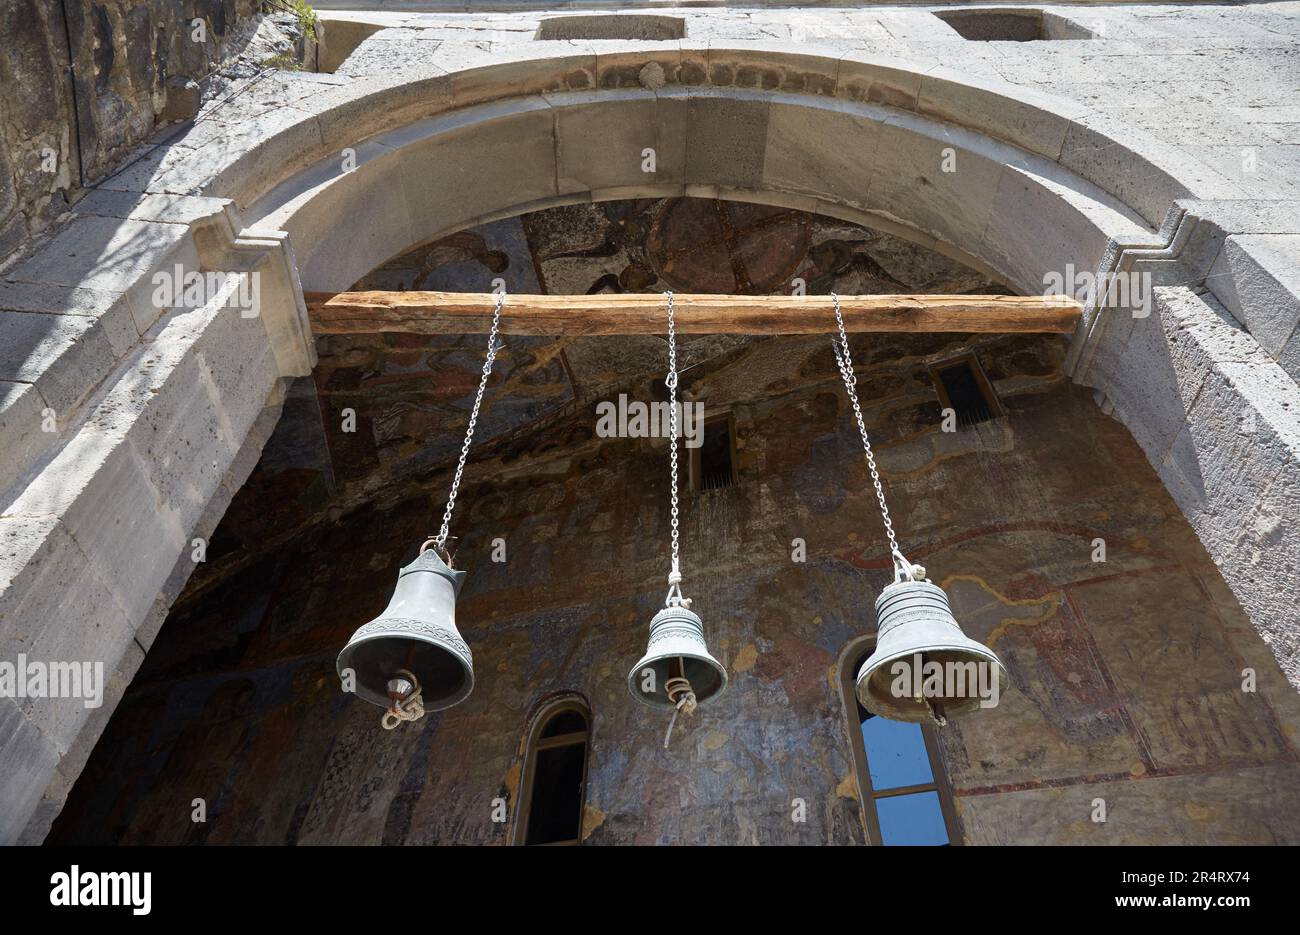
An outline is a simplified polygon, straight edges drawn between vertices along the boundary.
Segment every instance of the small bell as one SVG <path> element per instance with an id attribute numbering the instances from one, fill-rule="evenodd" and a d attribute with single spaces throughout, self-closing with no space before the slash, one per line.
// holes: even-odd
<path id="1" fill-rule="evenodd" d="M 856 696 L 869 712 L 897 721 L 946 723 L 946 717 L 976 710 L 991 699 L 994 703 L 1008 684 L 1007 673 L 995 652 L 964 635 L 953 615 L 945 591 L 927 580 L 902 580 L 885 587 L 875 604 L 878 623 L 876 649 L 856 674 Z"/>
<path id="2" fill-rule="evenodd" d="M 629 693 L 646 705 L 667 710 L 678 710 L 685 689 L 693 693 L 693 705 L 705 703 L 723 690 L 728 680 L 726 669 L 709 652 L 705 641 L 701 618 L 687 607 L 677 604 L 668 606 L 658 612 L 652 620 L 646 654 L 631 668 L 627 678 Z M 689 686 L 682 686 L 678 679 L 685 679 Z"/>
<path id="3" fill-rule="evenodd" d="M 354 674 L 356 695 L 369 702 L 392 710 L 416 689 L 425 710 L 439 710 L 453 706 L 469 695 L 473 687 L 472 653 L 455 626 L 455 602 L 464 581 L 465 572 L 450 569 L 433 549 L 426 549 L 410 564 L 400 570 L 395 593 L 382 614 L 358 629 L 337 657 L 337 670 L 341 678 L 349 668 Z"/>

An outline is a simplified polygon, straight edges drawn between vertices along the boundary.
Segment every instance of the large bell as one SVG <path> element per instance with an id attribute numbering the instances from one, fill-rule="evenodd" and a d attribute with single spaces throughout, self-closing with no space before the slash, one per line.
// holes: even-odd
<path id="1" fill-rule="evenodd" d="M 364 700 L 387 708 L 393 703 L 392 684 L 409 688 L 399 670 L 416 675 L 426 709 L 439 710 L 453 706 L 469 695 L 474 685 L 471 652 L 455 625 L 455 602 L 464 581 L 465 572 L 450 569 L 433 549 L 428 549 L 400 571 L 395 593 L 382 614 L 359 628 L 340 652 L 336 667 L 341 678 L 349 668 L 355 675 L 355 693 Z"/>
<path id="2" fill-rule="evenodd" d="M 632 667 L 627 677 L 628 689 L 633 696 L 648 706 L 670 710 L 677 708 L 677 702 L 670 696 L 671 680 L 686 678 L 698 704 L 702 704 L 718 694 L 725 688 L 728 680 L 726 669 L 709 652 L 705 641 L 700 617 L 684 606 L 674 605 L 660 610 L 652 620 L 646 654 Z"/>
<path id="3" fill-rule="evenodd" d="M 959 714 L 995 703 L 1007 685 L 1007 674 L 996 654 L 982 644 L 965 636 L 952 614 L 946 592 L 929 581 L 905 580 L 884 587 L 875 604 L 878 624 L 876 649 L 856 674 L 856 696 L 869 712 L 892 720 L 912 722 L 944 721 L 945 716 Z M 926 679 L 937 672 L 941 677 Z"/>

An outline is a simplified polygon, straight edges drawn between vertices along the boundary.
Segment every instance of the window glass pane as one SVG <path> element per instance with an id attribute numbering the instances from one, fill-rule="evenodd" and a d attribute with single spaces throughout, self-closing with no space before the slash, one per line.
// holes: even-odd
<path id="1" fill-rule="evenodd" d="M 882 837 L 884 845 L 945 845 L 949 843 L 938 795 L 934 790 L 913 794 L 881 798 L 876 798 L 875 803 Z"/>
<path id="2" fill-rule="evenodd" d="M 547 723 L 540 736 L 544 738 L 585 731 L 587 727 L 586 719 L 581 712 L 574 710 L 568 710 L 555 715 Z"/>
<path id="3" fill-rule="evenodd" d="M 582 782 L 586 751 L 586 743 L 576 743 L 537 751 L 526 840 L 526 844 L 543 844 L 579 838 L 582 809 Z"/>
<path id="4" fill-rule="evenodd" d="M 873 789 L 880 791 L 905 786 L 933 783 L 933 776 L 921 727 L 917 724 L 894 721 L 868 714 L 861 727 Z"/>

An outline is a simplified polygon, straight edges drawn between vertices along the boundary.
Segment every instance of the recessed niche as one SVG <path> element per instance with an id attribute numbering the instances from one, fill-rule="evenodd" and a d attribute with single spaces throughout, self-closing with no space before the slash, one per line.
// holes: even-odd
<path id="1" fill-rule="evenodd" d="M 963 38 L 973 41 L 1012 41 L 1019 42 L 1080 39 L 1093 39 L 1093 33 L 1069 19 L 1037 9 L 1011 8 L 979 8 L 938 11 L 932 13 L 945 22 Z"/>
<path id="2" fill-rule="evenodd" d="M 1001 416 L 1003 411 L 991 384 L 976 357 L 973 353 L 930 366 L 930 371 L 942 408 L 954 410 L 958 426 L 963 428 Z"/>
<path id="3" fill-rule="evenodd" d="M 543 20 L 534 38 L 538 40 L 614 40 L 637 41 L 666 41 L 685 38 L 685 19 L 678 17 L 657 15 L 617 14 L 613 15 L 583 15 L 554 17 Z"/>
<path id="4" fill-rule="evenodd" d="M 736 482 L 735 463 L 735 426 L 733 413 L 727 412 L 706 418 L 703 428 L 703 443 L 699 448 L 691 449 L 691 488 L 697 492 L 719 489 L 734 486 Z"/>

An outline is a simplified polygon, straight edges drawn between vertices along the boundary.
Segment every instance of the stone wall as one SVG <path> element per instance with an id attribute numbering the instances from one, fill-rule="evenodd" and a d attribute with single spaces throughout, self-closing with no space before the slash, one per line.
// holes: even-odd
<path id="1" fill-rule="evenodd" d="M 441 509 L 446 473 L 406 486 L 401 498 L 323 519 L 293 539 L 249 555 L 181 598 L 72 793 L 51 842 L 503 844 L 510 827 L 490 820 L 494 797 L 516 804 L 527 713 L 557 690 L 581 692 L 594 713 L 583 837 L 587 843 L 864 843 L 836 661 L 843 648 L 872 629 L 871 602 L 887 579 L 884 542 L 855 427 L 823 338 L 768 338 L 689 374 L 685 388 L 736 414 L 739 484 L 684 500 L 685 587 L 733 681 L 724 694 L 662 744 L 667 720 L 628 697 L 624 676 L 644 648 L 647 624 L 662 598 L 667 560 L 666 453 L 661 443 L 593 437 L 590 411 L 480 450 L 459 501 L 457 564 L 469 571 L 457 618 L 474 652 L 478 686 L 464 704 L 392 733 L 379 729 L 377 709 L 340 693 L 333 660 L 352 630 L 384 606 L 396 574 Z M 1058 339 L 1000 337 L 973 343 L 1009 414 L 952 434 L 942 433 L 926 363 L 972 346 L 966 338 L 868 335 L 853 341 L 868 416 L 903 545 L 947 588 L 966 631 L 1001 654 L 1015 687 L 998 706 L 940 731 L 965 843 L 1300 843 L 1300 782 L 1294 743 L 1300 702 L 1134 440 L 1064 377 Z M 321 442 L 290 419 L 222 524 L 232 530 L 270 509 Z M 544 352 L 514 340 L 502 363 L 509 369 Z M 1242 692 L 1242 669 L 1259 671 L 1259 692 Z M 790 822 L 792 799 L 807 801 L 808 822 Z M 807 540 L 807 563 L 792 562 L 793 538 Z M 207 823 L 191 822 L 193 799 L 206 799 Z M 1109 805 L 1105 824 L 1090 821 L 1096 797 Z M 506 563 L 489 560 L 496 537 L 507 543 Z M 1108 543 L 1105 564 L 1092 561 L 1097 537 Z"/>
<path id="2" fill-rule="evenodd" d="M 0 111 L 0 268 L 68 210 L 88 188 L 117 167 L 141 143 L 151 138 L 157 125 L 193 117 L 201 101 L 200 84 L 253 35 L 258 0 L 149 0 L 104 0 L 92 3 L 9 0 L 0 5 Z"/>

